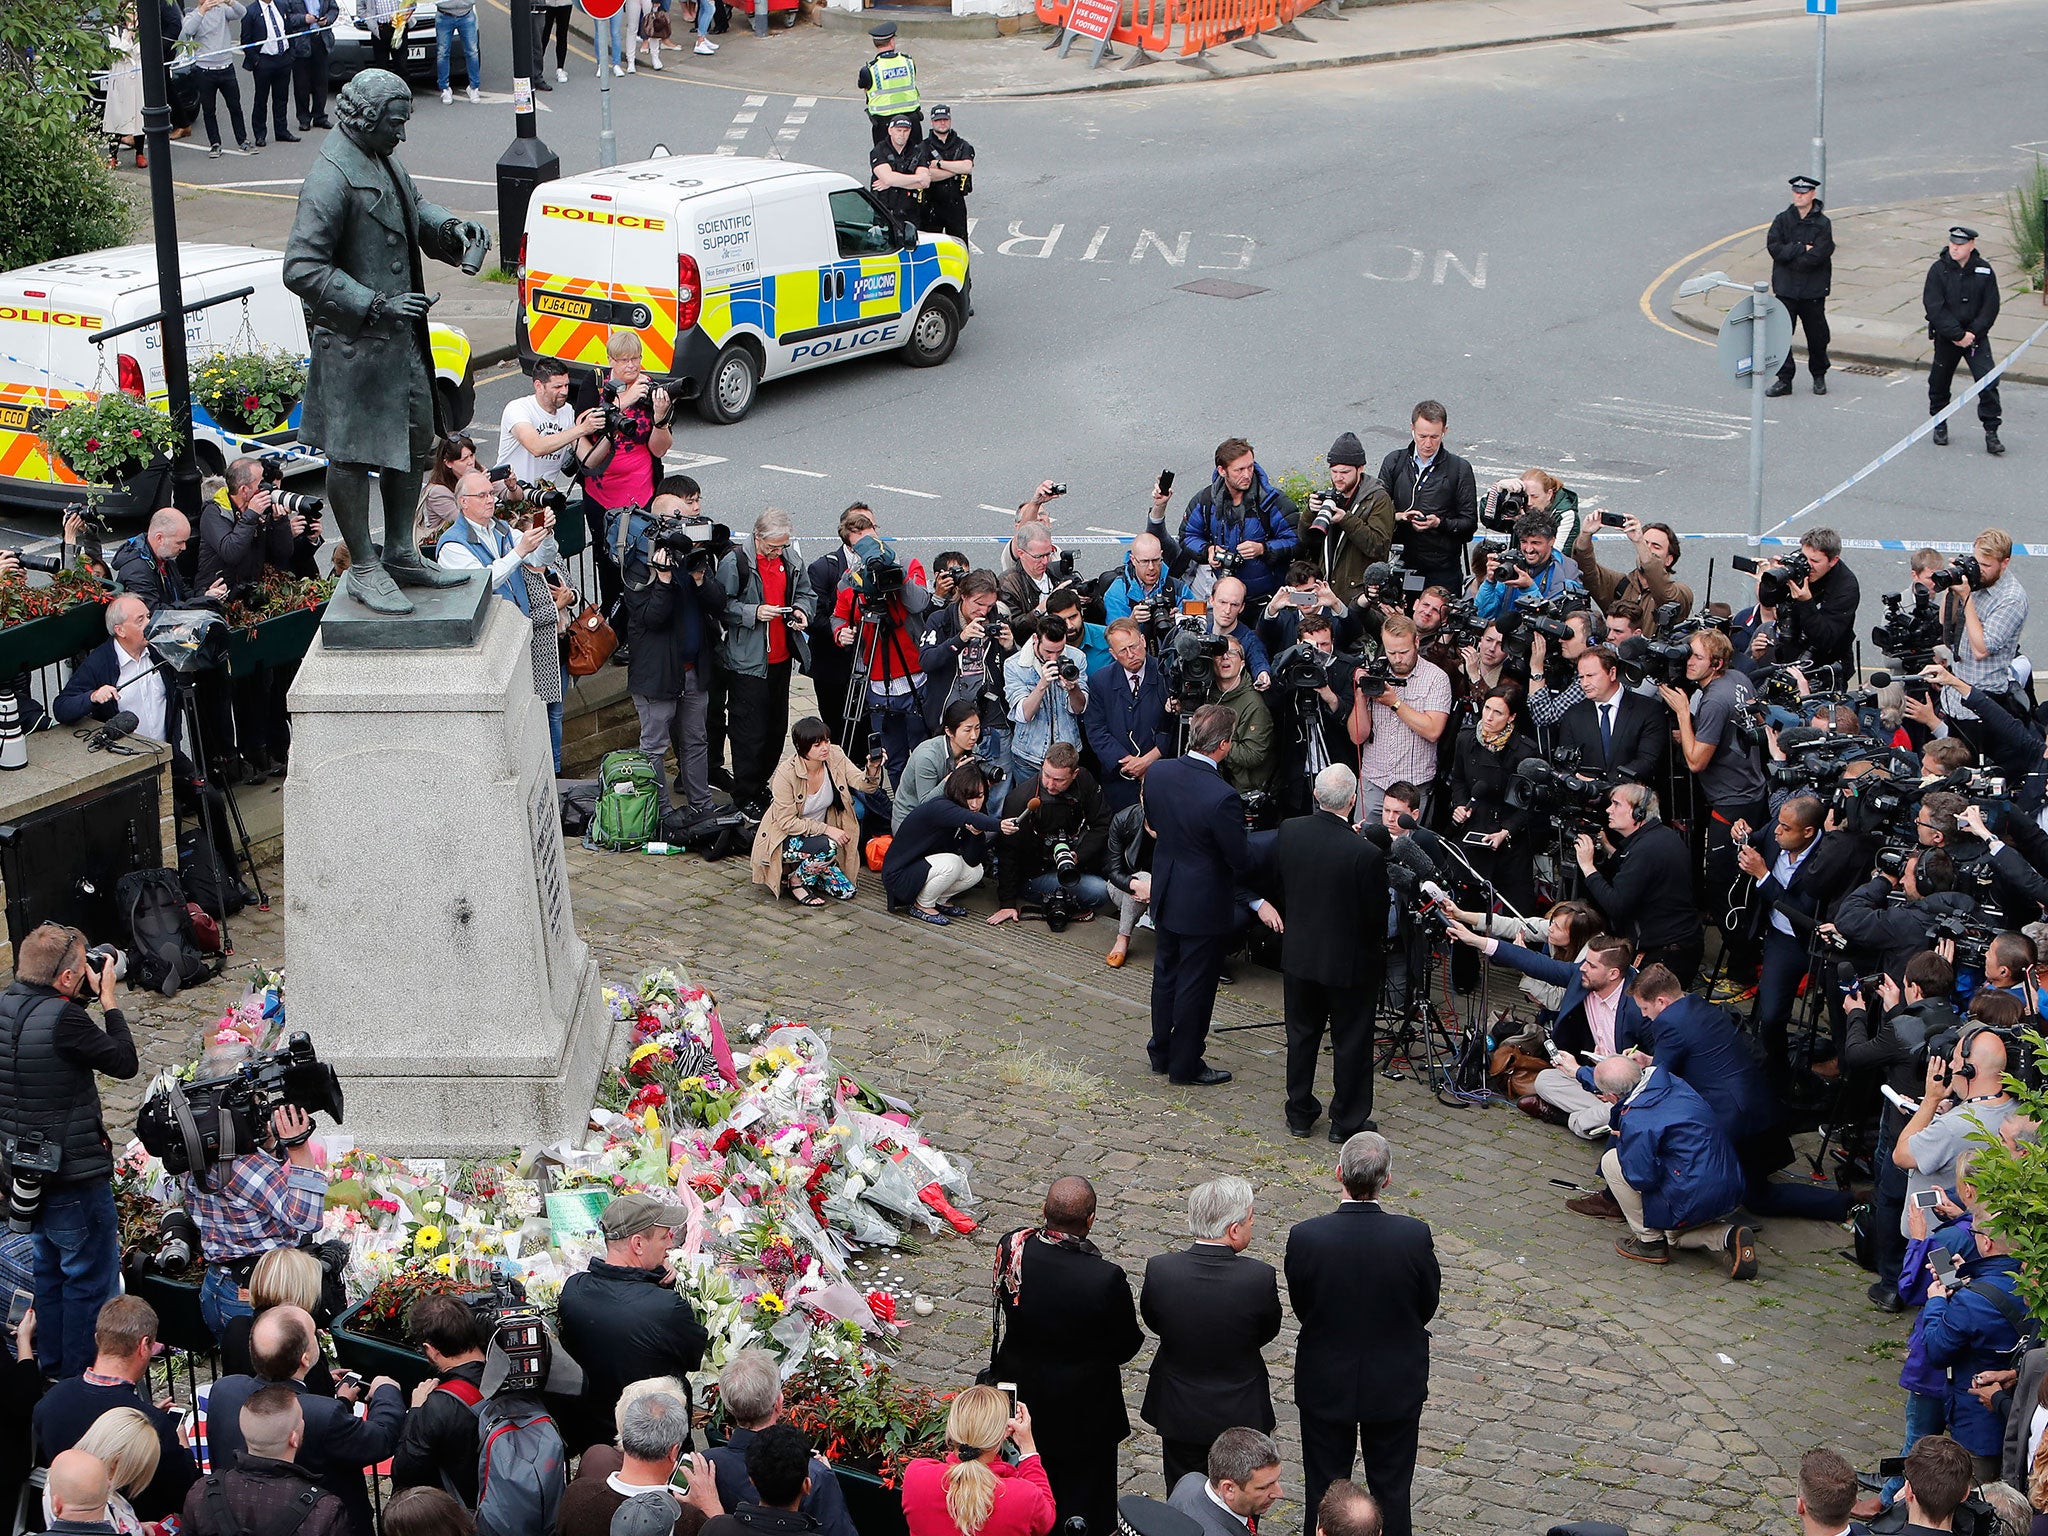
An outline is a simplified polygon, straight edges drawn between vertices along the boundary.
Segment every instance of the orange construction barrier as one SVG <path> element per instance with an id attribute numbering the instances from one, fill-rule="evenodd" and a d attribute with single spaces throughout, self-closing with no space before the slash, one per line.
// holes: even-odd
<path id="1" fill-rule="evenodd" d="M 1148 53 L 1163 53 L 1170 45 L 1174 21 L 1175 0 L 1128 0 L 1127 13 L 1129 19 L 1112 30 L 1112 39 Z"/>
<path id="2" fill-rule="evenodd" d="M 1063 26 L 1071 4 L 1071 0 L 1035 0 L 1035 13 L 1038 20 L 1047 27 L 1057 29 Z"/>

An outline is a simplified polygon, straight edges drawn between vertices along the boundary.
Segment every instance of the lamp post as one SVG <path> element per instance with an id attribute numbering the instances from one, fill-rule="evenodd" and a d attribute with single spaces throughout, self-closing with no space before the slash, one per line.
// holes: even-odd
<path id="1" fill-rule="evenodd" d="M 1679 286 L 1678 297 L 1692 297 L 1722 286 L 1742 293 L 1745 298 L 1731 309 L 1723 324 L 1718 349 L 1722 368 L 1732 382 L 1747 384 L 1751 400 L 1749 483 L 1751 509 L 1750 543 L 1759 542 L 1763 526 L 1763 439 L 1766 381 L 1790 351 L 1790 316 L 1785 306 L 1769 293 L 1769 282 L 1736 283 L 1719 271 L 1689 278 Z"/>
<path id="2" fill-rule="evenodd" d="M 149 178 L 156 261 L 168 414 L 179 431 L 172 466 L 174 504 L 198 526 L 201 480 L 192 444 L 192 413 L 181 271 L 170 148 L 170 115 L 163 62 L 165 53 L 160 10 L 153 0 L 142 0 L 136 7 L 142 78 L 144 135 L 149 158 Z"/>
<path id="3" fill-rule="evenodd" d="M 560 176 L 560 159 L 537 136 L 537 108 L 531 77 L 535 66 L 531 0 L 510 0 L 514 72 L 513 91 L 516 136 L 496 163 L 500 238 L 500 270 L 512 274 L 519 262 L 530 201 L 535 188 Z"/>

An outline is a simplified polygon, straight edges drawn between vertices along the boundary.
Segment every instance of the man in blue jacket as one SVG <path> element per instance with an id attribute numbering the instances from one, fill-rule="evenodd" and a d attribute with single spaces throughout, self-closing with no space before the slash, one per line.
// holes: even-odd
<path id="1" fill-rule="evenodd" d="M 1249 602 L 1262 603 L 1278 587 L 1280 575 L 1298 544 L 1297 510 L 1291 500 L 1268 481 L 1248 441 L 1233 437 L 1217 447 L 1212 482 L 1189 500 L 1179 539 L 1185 557 L 1195 564 L 1217 566 L 1220 558 L 1234 554 L 1243 560 L 1236 572 L 1243 580 Z"/>
<path id="2" fill-rule="evenodd" d="M 1977 1373 L 2008 1368 L 2020 1334 L 2016 1324 L 2028 1315 L 2016 1292 L 2018 1262 L 1995 1231 L 1992 1216 L 1978 1207 L 1965 1182 L 1961 1190 L 1973 1216 L 1972 1229 L 1976 1257 L 1966 1259 L 1952 1276 L 1935 1276 L 1929 1283 L 1922 1318 L 1922 1347 L 1927 1363 L 1948 1370 L 1947 1431 L 1977 1458 L 1980 1478 L 1992 1480 L 2003 1450 L 2004 1426 L 2001 1417 L 1968 1390 Z"/>
<path id="3" fill-rule="evenodd" d="M 1615 1143 L 1602 1157 L 1600 1169 L 1631 1230 L 1614 1246 L 1622 1256 L 1653 1264 L 1668 1264 L 1672 1247 L 1699 1248 L 1726 1254 L 1733 1279 L 1751 1279 L 1757 1272 L 1754 1234 L 1749 1227 L 1721 1220 L 1744 1196 L 1743 1174 L 1733 1148 L 1708 1102 L 1678 1077 L 1658 1066 L 1646 1067 L 1634 1056 L 1618 1055 L 1594 1068 L 1595 1089 L 1618 1100 L 1614 1115 Z"/>

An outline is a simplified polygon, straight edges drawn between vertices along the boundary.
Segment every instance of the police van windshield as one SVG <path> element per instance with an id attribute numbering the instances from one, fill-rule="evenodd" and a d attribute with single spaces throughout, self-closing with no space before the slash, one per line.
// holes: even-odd
<path id="1" fill-rule="evenodd" d="M 895 250 L 898 243 L 887 215 L 860 190 L 848 189 L 831 192 L 830 200 L 839 254 L 844 257 L 885 253 Z"/>

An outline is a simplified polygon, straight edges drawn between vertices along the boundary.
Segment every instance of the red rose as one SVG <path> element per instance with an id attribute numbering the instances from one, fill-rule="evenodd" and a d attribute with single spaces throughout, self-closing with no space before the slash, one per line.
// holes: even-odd
<path id="1" fill-rule="evenodd" d="M 98 451 L 102 445 L 97 438 L 92 438 L 87 440 L 85 447 L 89 451 Z"/>
<path id="2" fill-rule="evenodd" d="M 714 1140 L 713 1150 L 721 1154 L 728 1154 L 740 1139 L 737 1131 L 729 1127 Z"/>
<path id="3" fill-rule="evenodd" d="M 886 1292 L 878 1290 L 868 1294 L 865 1299 L 870 1310 L 877 1320 L 886 1325 L 892 1325 L 896 1322 L 897 1312 L 895 1299 Z"/>
<path id="4" fill-rule="evenodd" d="M 131 429 L 131 437 L 135 439 L 141 439 L 144 435 L 141 429 Z"/>

